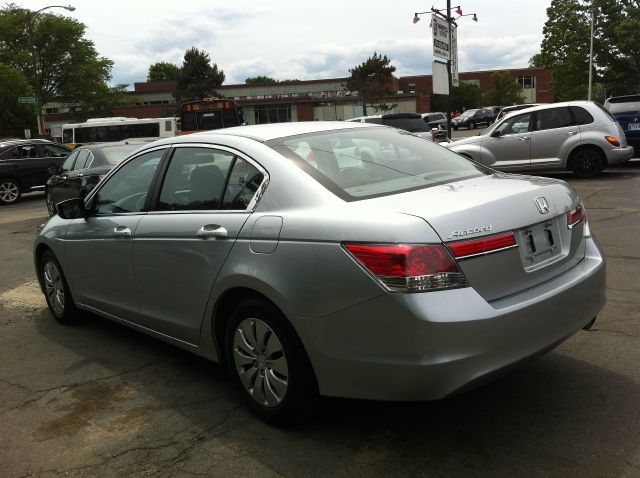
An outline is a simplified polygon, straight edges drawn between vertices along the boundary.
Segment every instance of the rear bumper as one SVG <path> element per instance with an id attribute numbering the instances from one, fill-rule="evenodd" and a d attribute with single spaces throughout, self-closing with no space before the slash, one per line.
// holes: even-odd
<path id="1" fill-rule="evenodd" d="M 624 163 L 630 160 L 634 155 L 634 148 L 631 144 L 626 147 L 622 148 L 617 148 L 607 151 L 607 160 L 609 165 L 613 165 L 620 164 Z"/>
<path id="2" fill-rule="evenodd" d="M 325 317 L 299 318 L 292 321 L 304 344 L 316 373 L 321 395 L 384 400 L 422 400 L 442 398 L 527 358 L 546 352 L 583 327 L 598 314 L 605 304 L 605 259 L 595 239 L 591 238 L 587 240 L 586 257 L 575 267 L 554 279 L 534 288 L 503 299 L 488 303 L 471 288 L 419 294 L 387 294 Z"/>

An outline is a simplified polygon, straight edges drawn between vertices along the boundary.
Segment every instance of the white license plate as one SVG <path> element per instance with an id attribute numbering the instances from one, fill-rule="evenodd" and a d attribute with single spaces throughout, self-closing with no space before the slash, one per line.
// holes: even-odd
<path id="1" fill-rule="evenodd" d="M 629 123 L 628 125 L 628 129 L 631 130 L 640 130 L 640 123 Z"/>

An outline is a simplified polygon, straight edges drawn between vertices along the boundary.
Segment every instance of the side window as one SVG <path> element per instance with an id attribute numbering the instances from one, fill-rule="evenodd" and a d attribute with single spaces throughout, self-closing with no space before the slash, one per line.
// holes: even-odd
<path id="1" fill-rule="evenodd" d="M 61 170 L 61 172 L 65 172 L 69 171 L 73 169 L 74 163 L 80 152 L 79 150 L 76 150 L 69 155 L 63 164 Z"/>
<path id="2" fill-rule="evenodd" d="M 229 176 L 221 208 L 229 210 L 246 210 L 263 181 L 264 175 L 255 166 L 241 158 L 236 158 Z"/>
<path id="3" fill-rule="evenodd" d="M 43 144 L 42 146 L 45 156 L 50 157 L 66 157 L 70 152 L 66 149 L 56 145 Z"/>
<path id="4" fill-rule="evenodd" d="M 573 124 L 578 125 L 583 125 L 590 124 L 594 122 L 594 118 L 592 116 L 588 111 L 581 107 L 575 106 L 571 106 L 570 109 L 574 120 Z"/>
<path id="5" fill-rule="evenodd" d="M 87 168 L 86 163 L 90 156 L 90 152 L 87 150 L 81 150 L 78 155 L 77 161 L 76 162 L 74 166 L 74 170 L 78 170 Z"/>
<path id="6" fill-rule="evenodd" d="M 115 172 L 99 190 L 93 199 L 93 210 L 98 214 L 111 214 L 141 212 L 144 208 L 145 201 L 152 181 L 159 163 L 165 150 L 163 149 L 142 154 L 128 162 Z"/>
<path id="7" fill-rule="evenodd" d="M 39 156 L 37 151 L 37 147 L 34 145 L 26 145 L 24 146 L 19 146 L 12 149 L 9 153 L 9 157 L 15 159 L 38 158 Z"/>
<path id="8" fill-rule="evenodd" d="M 536 111 L 536 130 L 542 130 L 553 129 L 571 126 L 573 121 L 568 107 L 562 107 L 558 108 L 550 108 Z"/>
<path id="9" fill-rule="evenodd" d="M 498 128 L 502 136 L 503 135 L 523 133 L 529 131 L 529 127 L 531 120 L 531 113 L 525 113 L 527 114 L 516 115 L 505 120 L 503 122 Z"/>
<path id="10" fill-rule="evenodd" d="M 213 210 L 220 209 L 226 179 L 234 158 L 233 154 L 228 152 L 209 148 L 193 147 L 175 148 L 164 179 L 158 205 L 158 210 L 172 211 L 177 210 Z"/>

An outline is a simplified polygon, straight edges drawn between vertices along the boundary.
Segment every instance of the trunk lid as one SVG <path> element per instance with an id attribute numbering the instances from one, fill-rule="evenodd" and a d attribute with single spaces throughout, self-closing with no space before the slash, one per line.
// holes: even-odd
<path id="1" fill-rule="evenodd" d="M 567 223 L 567 213 L 579 205 L 579 197 L 565 182 L 547 178 L 499 174 L 368 200 L 369 204 L 379 209 L 390 210 L 422 218 L 435 230 L 445 244 L 460 241 L 465 241 L 509 231 L 514 233 L 518 246 L 506 250 L 456 260 L 472 287 L 489 302 L 524 290 L 549 280 L 574 266 L 584 258 L 585 250 L 582 221 L 570 230 Z M 549 211 L 542 213 L 536 203 L 536 198 L 544 198 L 542 210 Z"/>

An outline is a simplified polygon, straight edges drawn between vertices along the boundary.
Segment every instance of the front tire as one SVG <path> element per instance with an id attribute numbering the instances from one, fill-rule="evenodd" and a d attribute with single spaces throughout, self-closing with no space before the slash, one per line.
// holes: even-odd
<path id="1" fill-rule="evenodd" d="M 309 417 L 315 407 L 318 395 L 316 380 L 306 353 L 292 326 L 277 308 L 268 302 L 257 299 L 249 299 L 240 303 L 233 312 L 227 326 L 225 337 L 225 353 L 229 371 L 246 404 L 265 421 L 278 426 L 287 426 L 299 423 Z"/>
<path id="2" fill-rule="evenodd" d="M 60 265 L 54 254 L 48 250 L 43 253 L 40 263 L 40 275 L 41 281 L 44 287 L 46 301 L 50 312 L 59 323 L 66 324 L 72 324 L 78 322 L 79 318 L 79 313 L 74 303 L 67 283 Z"/>
<path id="3" fill-rule="evenodd" d="M 601 152 L 592 148 L 583 148 L 573 153 L 571 160 L 571 168 L 576 176 L 585 179 L 590 179 L 598 176 L 606 166 L 606 160 Z"/>
<path id="4" fill-rule="evenodd" d="M 472 120 L 469 124 L 469 129 L 472 130 L 470 129 L 475 129 L 476 127 L 475 123 Z"/>
<path id="5" fill-rule="evenodd" d="M 22 188 L 18 182 L 12 179 L 8 178 L 0 179 L 0 204 L 5 205 L 9 205 L 13 204 L 17 202 L 21 196 L 22 192 Z"/>
<path id="6" fill-rule="evenodd" d="M 49 216 L 54 216 L 57 212 L 56 210 L 54 201 L 53 196 L 50 190 L 47 190 L 45 194 L 45 200 Z"/>

